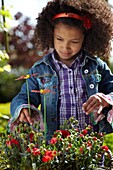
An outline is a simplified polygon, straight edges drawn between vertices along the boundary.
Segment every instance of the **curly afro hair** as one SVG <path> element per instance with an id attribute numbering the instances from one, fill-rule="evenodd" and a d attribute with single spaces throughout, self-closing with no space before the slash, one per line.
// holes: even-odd
<path id="1" fill-rule="evenodd" d="M 82 16 L 84 16 L 88 15 L 92 23 L 92 25 L 91 29 L 87 30 L 84 45 L 84 49 L 89 53 L 95 56 L 95 55 L 100 57 L 106 60 L 109 58 L 111 49 L 111 42 L 113 38 L 113 14 L 110 7 L 106 1 L 104 0 L 55 0 L 48 2 L 46 6 L 39 15 L 37 19 L 37 23 L 35 31 L 35 37 L 36 45 L 42 49 L 42 50 L 46 49 L 53 48 L 53 37 L 54 25 L 52 19 L 56 14 L 63 12 L 71 12 L 76 13 Z"/>

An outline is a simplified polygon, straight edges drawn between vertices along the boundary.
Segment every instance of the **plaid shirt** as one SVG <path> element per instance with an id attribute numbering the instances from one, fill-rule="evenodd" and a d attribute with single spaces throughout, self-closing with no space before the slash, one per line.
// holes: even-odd
<path id="1" fill-rule="evenodd" d="M 82 109 L 82 106 L 85 101 L 86 103 L 87 98 L 85 85 L 84 81 L 80 72 L 81 66 L 82 53 L 80 54 L 79 55 L 71 65 L 72 66 L 68 67 L 64 64 L 59 61 L 54 57 L 54 53 L 52 54 L 53 62 L 55 67 L 54 68 L 58 75 L 59 81 L 59 92 L 60 90 L 59 97 L 58 105 L 59 117 L 59 124 L 62 125 L 64 121 L 64 120 L 68 119 L 72 116 L 74 116 L 79 122 L 79 128 L 80 130 L 84 129 L 85 122 L 87 124 L 91 124 L 90 117 L 90 116 L 85 114 Z"/>

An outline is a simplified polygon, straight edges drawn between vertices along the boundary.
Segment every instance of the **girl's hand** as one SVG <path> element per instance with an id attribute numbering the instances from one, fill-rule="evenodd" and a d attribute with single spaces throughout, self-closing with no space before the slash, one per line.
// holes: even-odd
<path id="1" fill-rule="evenodd" d="M 24 122 L 28 123 L 33 124 L 33 119 L 32 121 L 31 117 L 29 113 L 29 110 L 27 108 L 23 108 L 21 111 L 19 116 L 18 119 L 19 122 Z"/>
<path id="2" fill-rule="evenodd" d="M 109 105 L 104 99 L 99 96 L 95 94 L 95 95 L 90 96 L 88 100 L 83 104 L 82 108 L 85 113 L 86 111 L 87 116 L 88 115 L 92 112 L 96 112 L 95 111 L 99 114 L 101 113 L 103 108 L 108 107 L 109 107 Z"/>

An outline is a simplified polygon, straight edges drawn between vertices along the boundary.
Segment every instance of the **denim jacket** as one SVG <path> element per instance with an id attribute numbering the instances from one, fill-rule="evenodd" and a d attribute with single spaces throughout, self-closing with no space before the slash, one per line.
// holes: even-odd
<path id="1" fill-rule="evenodd" d="M 47 129 L 47 138 L 50 139 L 54 132 L 58 128 L 57 115 L 57 104 L 59 95 L 58 86 L 58 78 L 56 73 L 52 67 L 51 60 L 51 53 L 47 55 L 42 59 L 43 60 L 38 61 L 33 65 L 29 71 L 30 76 L 31 75 L 36 73 L 39 75 L 35 76 L 31 76 L 28 80 L 27 78 L 29 89 L 30 101 L 30 105 L 31 109 L 36 110 L 40 103 L 41 105 L 41 112 L 44 113 L 44 95 L 39 93 L 34 93 L 30 91 L 32 90 L 36 90 L 40 91 L 42 89 L 49 89 L 50 93 L 45 94 L 46 96 L 46 107 Z M 96 93 L 102 93 L 106 95 L 110 95 L 112 101 L 110 102 L 111 106 L 112 107 L 103 109 L 104 118 L 97 123 L 99 133 L 100 132 L 104 132 L 108 133 L 113 132 L 113 128 L 109 123 L 107 120 L 107 115 L 108 111 L 112 109 L 113 95 L 113 75 L 105 62 L 103 62 L 100 58 L 96 57 L 93 57 L 84 52 L 84 60 L 82 64 L 81 73 L 83 78 L 85 82 L 87 94 L 88 97 Z M 12 117 L 10 123 L 15 122 L 18 117 L 22 108 L 27 108 L 28 106 L 28 101 L 27 92 L 26 94 L 27 88 L 26 83 L 24 83 L 19 94 L 12 100 L 11 107 L 11 113 Z M 112 114 L 113 116 L 113 111 Z"/>

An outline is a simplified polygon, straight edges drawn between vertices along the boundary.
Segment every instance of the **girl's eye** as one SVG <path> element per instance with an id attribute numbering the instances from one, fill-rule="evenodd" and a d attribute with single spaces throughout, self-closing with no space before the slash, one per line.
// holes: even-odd
<path id="1" fill-rule="evenodd" d="M 56 38 L 57 40 L 62 41 L 62 39 L 60 38 Z"/>
<path id="2" fill-rule="evenodd" d="M 78 42 L 72 41 L 73 44 L 76 44 L 80 42 L 76 41 Z"/>

